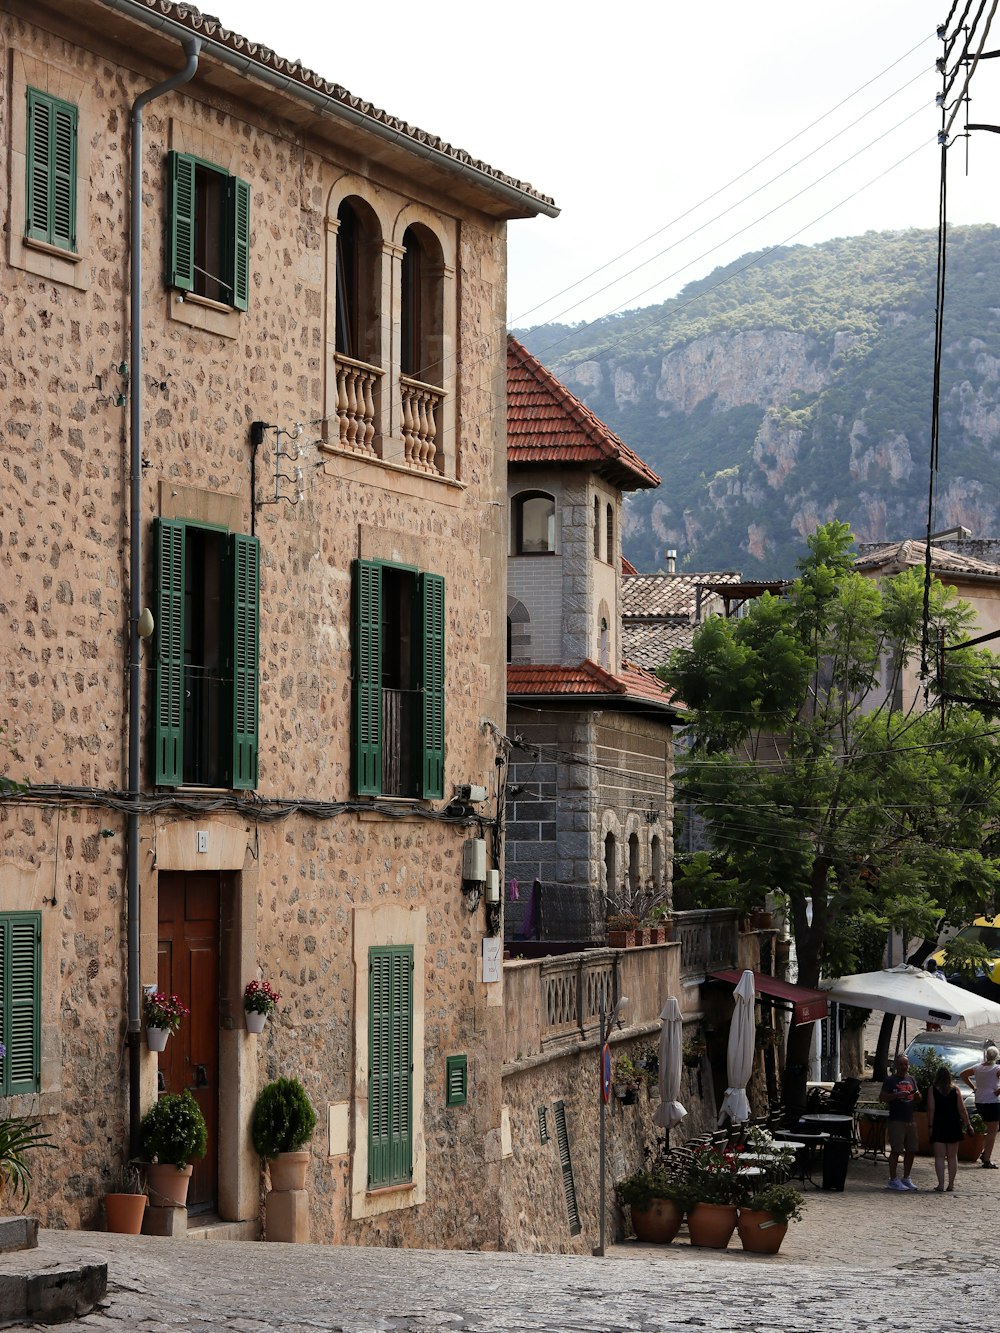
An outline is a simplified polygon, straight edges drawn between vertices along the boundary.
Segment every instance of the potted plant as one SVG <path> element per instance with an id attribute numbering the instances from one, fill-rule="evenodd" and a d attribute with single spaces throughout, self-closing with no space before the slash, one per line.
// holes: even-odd
<path id="1" fill-rule="evenodd" d="M 615 1187 L 620 1204 L 629 1206 L 637 1240 L 654 1243 L 670 1243 L 677 1234 L 685 1212 L 691 1204 L 691 1191 L 683 1175 L 669 1170 L 663 1162 L 658 1162 L 651 1169 L 638 1171 L 618 1182 Z"/>
<path id="2" fill-rule="evenodd" d="M 739 1165 L 738 1155 L 726 1146 L 706 1145 L 694 1149 L 693 1158 L 686 1172 L 686 1178 L 691 1190 L 692 1205 L 688 1213 L 688 1228 L 692 1245 L 711 1248 L 726 1248 L 738 1222 L 738 1206 L 745 1198 L 745 1187 L 738 1173 Z"/>
<path id="3" fill-rule="evenodd" d="M 302 1149 L 313 1133 L 316 1123 L 315 1111 L 301 1082 L 293 1078 L 280 1078 L 265 1086 L 258 1097 L 253 1113 L 251 1135 L 254 1149 L 268 1164 L 272 1190 L 281 1191 L 303 1189 L 310 1153 Z"/>
<path id="4" fill-rule="evenodd" d="M 147 1045 L 151 1051 L 160 1052 L 164 1050 L 169 1036 L 179 1028 L 182 1018 L 188 1015 L 190 1011 L 177 995 L 170 994 L 157 990 L 145 992 L 143 1007 Z"/>
<path id="5" fill-rule="evenodd" d="M 16 1116 L 0 1119 L 0 1200 L 4 1200 L 9 1193 L 12 1199 L 23 1196 L 20 1211 L 24 1211 L 30 1199 L 30 1185 L 31 1171 L 27 1156 L 34 1149 L 55 1147 L 41 1127 L 41 1121 Z M 0 1058 L 6 1053 L 0 1043 Z"/>
<path id="6" fill-rule="evenodd" d="M 707 1051 L 707 1044 L 700 1035 L 683 1042 L 682 1047 L 682 1062 L 686 1067 L 694 1069 L 700 1067 L 702 1059 Z"/>
<path id="7" fill-rule="evenodd" d="M 618 913 L 608 916 L 607 920 L 608 946 L 615 948 L 635 947 L 638 918 L 633 913 Z"/>
<path id="8" fill-rule="evenodd" d="M 641 1075 L 632 1058 L 625 1053 L 617 1057 L 614 1070 L 613 1083 L 615 1094 L 624 1105 L 635 1105 L 638 1101 L 638 1093 L 641 1080 Z"/>
<path id="9" fill-rule="evenodd" d="M 643 1042 L 636 1048 L 635 1065 L 640 1077 L 645 1077 L 650 1090 L 657 1084 L 659 1073 L 659 1053 L 658 1046 L 652 1042 Z"/>
<path id="10" fill-rule="evenodd" d="M 243 999 L 246 1027 L 249 1032 L 260 1033 L 263 1029 L 268 1017 L 273 1014 L 281 998 L 280 994 L 275 991 L 266 980 L 261 981 L 251 980 L 244 989 Z"/>
<path id="11" fill-rule="evenodd" d="M 928 1047 L 921 1052 L 919 1060 L 911 1061 L 910 1072 L 916 1084 L 918 1094 L 913 1114 L 918 1136 L 918 1152 L 922 1155 L 929 1155 L 933 1151 L 930 1144 L 928 1120 L 925 1108 L 928 1089 L 932 1086 L 937 1071 L 945 1063 L 933 1048 Z"/>
<path id="12" fill-rule="evenodd" d="M 748 1203 L 739 1209 L 738 1230 L 744 1250 L 760 1253 L 777 1253 L 784 1238 L 790 1221 L 801 1221 L 804 1196 L 788 1183 L 771 1183 L 752 1195 Z"/>
<path id="13" fill-rule="evenodd" d="M 185 1089 L 181 1094 L 163 1094 L 147 1111 L 140 1122 L 140 1145 L 147 1160 L 146 1175 L 151 1202 L 159 1206 L 185 1206 L 192 1169 L 191 1162 L 203 1158 L 207 1149 L 207 1127 L 201 1111 L 190 1090 Z"/>
<path id="14" fill-rule="evenodd" d="M 147 1202 L 141 1171 L 133 1163 L 123 1163 L 115 1170 L 104 1197 L 106 1228 L 108 1232 L 133 1235 L 140 1235 Z"/>
<path id="15" fill-rule="evenodd" d="M 971 1135 L 967 1135 L 958 1143 L 957 1154 L 959 1159 L 965 1161 L 977 1161 L 982 1154 L 985 1142 L 985 1133 L 986 1127 L 984 1119 L 978 1112 L 970 1111 L 970 1123 L 972 1131 Z"/>

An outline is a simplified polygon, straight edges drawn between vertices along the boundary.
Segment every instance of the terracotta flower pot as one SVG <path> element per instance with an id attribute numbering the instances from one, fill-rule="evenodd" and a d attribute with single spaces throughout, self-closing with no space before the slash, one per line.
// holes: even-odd
<path id="1" fill-rule="evenodd" d="M 769 1254 L 777 1253 L 788 1229 L 788 1222 L 778 1222 L 770 1212 L 745 1208 L 739 1210 L 738 1231 L 744 1251 Z"/>
<path id="2" fill-rule="evenodd" d="M 104 1196 L 106 1223 L 106 1230 L 110 1232 L 133 1235 L 140 1235 L 147 1202 L 145 1194 L 108 1193 Z"/>
<path id="3" fill-rule="evenodd" d="M 632 1223 L 638 1240 L 653 1243 L 670 1243 L 675 1237 L 680 1227 L 683 1216 L 682 1211 L 673 1200 L 654 1198 L 646 1209 L 639 1209 L 635 1205 L 631 1206 Z"/>
<path id="4" fill-rule="evenodd" d="M 688 1214 L 688 1229 L 692 1245 L 709 1248 L 726 1248 L 737 1225 L 738 1211 L 735 1205 L 715 1204 L 700 1202 Z"/>
<path id="5" fill-rule="evenodd" d="M 975 1134 L 971 1136 L 965 1136 L 958 1144 L 957 1153 L 958 1159 L 964 1161 L 976 1161 L 982 1154 L 985 1142 L 985 1134 Z"/>
<path id="6" fill-rule="evenodd" d="M 616 948 L 625 948 L 634 947 L 636 940 L 636 934 L 635 930 L 610 930 L 608 934 L 609 947 Z"/>
<path id="7" fill-rule="evenodd" d="M 307 1149 L 302 1151 L 282 1153 L 268 1162 L 271 1190 L 278 1192 L 304 1189 L 306 1185 L 306 1177 L 311 1155 Z"/>
<path id="8" fill-rule="evenodd" d="M 918 1143 L 917 1151 L 921 1155 L 933 1155 L 933 1149 L 930 1142 L 927 1112 L 915 1110 L 913 1116 L 914 1122 L 917 1129 Z"/>
<path id="9" fill-rule="evenodd" d="M 186 1206 L 188 1189 L 193 1170 L 192 1163 L 181 1169 L 172 1164 L 149 1163 L 145 1168 L 147 1187 L 151 1204 L 155 1206 Z"/>

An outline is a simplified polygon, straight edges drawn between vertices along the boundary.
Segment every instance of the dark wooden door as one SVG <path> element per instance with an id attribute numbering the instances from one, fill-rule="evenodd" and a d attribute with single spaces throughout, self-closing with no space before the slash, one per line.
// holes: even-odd
<path id="1" fill-rule="evenodd" d="M 160 872 L 158 916 L 158 985 L 164 992 L 177 994 L 191 1011 L 158 1058 L 162 1092 L 179 1092 L 190 1088 L 205 1117 L 208 1134 L 207 1156 L 195 1164 L 188 1197 L 189 1212 L 213 1211 L 216 1207 L 218 1175 L 219 961 L 220 915 L 220 875 L 211 873 Z"/>

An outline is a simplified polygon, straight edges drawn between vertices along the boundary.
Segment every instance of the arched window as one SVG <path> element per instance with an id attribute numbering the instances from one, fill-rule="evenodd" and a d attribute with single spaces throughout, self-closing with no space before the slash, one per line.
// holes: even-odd
<path id="1" fill-rule="evenodd" d="M 376 366 L 380 363 L 379 331 L 380 280 L 379 273 L 381 251 L 377 221 L 373 212 L 361 199 L 352 198 L 342 201 L 337 215 L 338 223 L 336 259 L 336 351 L 341 355 Z"/>
<path id="2" fill-rule="evenodd" d="M 605 837 L 604 844 L 605 892 L 610 899 L 615 900 L 617 896 L 616 841 L 613 832 L 608 832 Z"/>
<path id="3" fill-rule="evenodd" d="M 594 549 L 594 559 L 600 559 L 601 551 L 601 529 L 602 525 L 601 520 L 601 503 L 600 498 L 595 496 L 594 503 L 594 531 L 593 535 Z"/>
<path id="4" fill-rule="evenodd" d="M 546 492 L 526 492 L 517 496 L 514 501 L 513 527 L 514 539 L 514 554 L 546 554 L 555 552 L 555 498 Z"/>
<path id="5" fill-rule="evenodd" d="M 512 642 L 513 634 L 511 616 L 507 616 L 506 621 L 506 663 L 512 663 Z"/>
<path id="6" fill-rule="evenodd" d="M 415 224 L 406 228 L 403 237 L 404 254 L 402 261 L 401 298 L 401 355 L 400 368 L 402 375 L 429 385 L 441 386 L 443 379 L 443 256 L 439 242 L 425 226 Z"/>
<path id="7" fill-rule="evenodd" d="M 609 628 L 607 619 L 602 616 L 600 622 L 599 648 L 600 666 L 606 670 L 610 670 Z"/>
<path id="8" fill-rule="evenodd" d="M 614 514 L 613 507 L 609 502 L 606 512 L 606 553 L 605 557 L 608 563 L 614 563 L 615 555 L 614 520 Z"/>
<path id="9" fill-rule="evenodd" d="M 630 891 L 634 894 L 638 893 L 641 886 L 640 879 L 639 850 L 639 839 L 637 833 L 633 832 L 629 837 L 628 847 L 629 853 L 628 879 Z"/>

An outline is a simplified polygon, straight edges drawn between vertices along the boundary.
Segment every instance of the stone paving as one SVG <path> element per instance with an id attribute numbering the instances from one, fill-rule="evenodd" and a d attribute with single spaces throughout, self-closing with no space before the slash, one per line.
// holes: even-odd
<path id="1" fill-rule="evenodd" d="M 962 1163 L 954 1195 L 935 1195 L 932 1160 L 918 1157 L 913 1176 L 922 1189 L 913 1195 L 887 1192 L 885 1162 L 853 1161 L 844 1194 L 808 1190 L 805 1221 L 792 1226 L 779 1256 L 744 1256 L 736 1236 L 726 1252 L 693 1250 L 682 1235 L 668 1248 L 618 1244 L 604 1258 L 189 1241 L 73 1232 L 43 1232 L 43 1253 L 108 1261 L 108 1299 L 90 1316 L 59 1327 L 79 1333 L 164 1333 L 168 1331 L 258 1333 L 423 1333 L 429 1330 L 483 1333 L 652 1333 L 708 1328 L 734 1333 L 858 1333 L 865 1330 L 979 1330 L 995 1325 L 998 1287 L 994 1255 L 1000 1212 L 1000 1173 Z"/>

